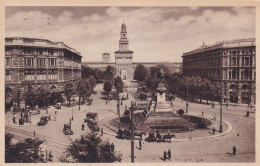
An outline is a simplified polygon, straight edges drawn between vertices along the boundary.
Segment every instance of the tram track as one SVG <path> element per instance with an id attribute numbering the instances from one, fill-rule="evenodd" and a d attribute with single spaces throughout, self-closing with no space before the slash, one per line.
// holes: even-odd
<path id="1" fill-rule="evenodd" d="M 51 138 L 38 134 L 35 136 L 41 140 L 44 140 L 44 142 L 43 144 L 47 146 L 51 151 L 61 154 L 63 154 L 63 153 L 68 145 L 61 143 L 64 141 L 60 140 Z M 6 126 L 5 129 L 5 133 L 8 133 L 13 134 L 15 139 L 19 141 L 22 141 L 26 139 L 27 138 L 34 138 L 34 136 L 32 132 L 30 132 L 23 130 L 16 129 L 8 126 Z"/>

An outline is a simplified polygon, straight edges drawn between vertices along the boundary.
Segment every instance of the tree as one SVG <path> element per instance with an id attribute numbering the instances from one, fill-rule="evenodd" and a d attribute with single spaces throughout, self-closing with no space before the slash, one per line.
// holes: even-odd
<path id="1" fill-rule="evenodd" d="M 34 107 L 37 103 L 37 95 L 33 87 L 30 83 L 27 83 L 25 90 L 26 89 L 24 96 L 25 104 L 31 107 Z"/>
<path id="2" fill-rule="evenodd" d="M 79 96 L 79 108 L 80 110 L 81 98 L 82 96 L 83 100 L 84 101 L 85 94 L 86 95 L 88 95 L 90 93 L 91 89 L 90 84 L 88 79 L 80 79 L 77 83 L 77 92 Z"/>
<path id="3" fill-rule="evenodd" d="M 109 94 L 112 90 L 112 81 L 110 80 L 106 80 L 104 84 L 103 90 L 107 93 L 107 94 L 109 98 Z"/>
<path id="4" fill-rule="evenodd" d="M 88 67 L 82 66 L 82 78 L 85 79 L 90 78 L 90 76 L 95 76 L 95 72 L 92 68 Z"/>
<path id="5" fill-rule="evenodd" d="M 66 82 L 64 89 L 64 93 L 66 97 L 69 102 L 69 106 L 70 108 L 70 104 L 71 98 L 74 92 L 73 88 L 73 84 L 69 82 L 67 84 Z"/>
<path id="6" fill-rule="evenodd" d="M 40 107 L 44 107 L 49 105 L 50 98 L 51 94 L 49 88 L 47 88 L 45 84 L 42 84 L 40 88 L 38 88 L 37 93 L 37 103 L 39 106 Z"/>
<path id="7" fill-rule="evenodd" d="M 108 80 L 106 79 L 112 79 L 114 77 L 116 69 L 115 71 L 115 67 L 114 67 L 110 65 L 109 64 L 106 68 L 105 72 L 104 73 L 104 79 Z"/>
<path id="8" fill-rule="evenodd" d="M 122 91 L 123 93 L 124 84 L 120 76 L 116 76 L 118 77 L 115 77 L 114 81 L 114 85 L 116 89 L 117 93 L 117 106 L 118 118 L 120 118 L 120 99 L 119 95 Z"/>
<path id="9" fill-rule="evenodd" d="M 39 148 L 43 141 L 42 141 L 37 138 L 38 139 L 34 139 L 28 138 L 23 141 L 19 141 L 18 143 L 14 144 L 12 142 L 12 135 L 8 133 L 9 134 L 5 134 L 5 162 L 8 163 L 35 163 L 42 162 L 44 161 L 42 157 L 39 154 Z"/>
<path id="10" fill-rule="evenodd" d="M 118 77 L 115 77 L 114 81 L 114 85 L 118 93 L 119 91 L 119 93 L 123 92 L 124 84 L 120 76 L 116 76 Z"/>
<path id="11" fill-rule="evenodd" d="M 68 162 L 87 163 L 105 163 L 118 161 L 121 162 L 121 157 L 112 150 L 109 142 L 105 142 L 101 140 L 101 139 L 96 133 L 92 132 L 85 135 L 82 135 L 81 138 L 77 139 L 70 144 L 66 149 L 65 153 L 60 159 L 61 162 Z"/>
<path id="12" fill-rule="evenodd" d="M 147 75 L 147 70 L 143 64 L 138 64 L 134 71 L 134 79 L 138 81 L 143 82 L 145 79 L 146 73 Z"/>
<path id="13" fill-rule="evenodd" d="M 96 79 L 92 76 L 89 77 L 89 82 L 91 89 L 91 93 L 92 93 L 96 85 Z"/>
<path id="14" fill-rule="evenodd" d="M 21 86 L 18 84 L 17 84 L 14 89 L 13 94 L 13 100 L 17 105 L 19 107 L 22 100 L 23 96 L 21 89 Z"/>

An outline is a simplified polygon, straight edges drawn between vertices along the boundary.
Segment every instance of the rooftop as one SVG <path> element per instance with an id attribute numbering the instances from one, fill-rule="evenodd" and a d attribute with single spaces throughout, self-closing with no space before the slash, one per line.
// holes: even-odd
<path id="1" fill-rule="evenodd" d="M 6 37 L 5 40 L 5 45 L 8 46 L 27 46 L 38 47 L 55 48 L 67 49 L 67 50 L 77 54 L 82 57 L 80 52 L 79 52 L 72 48 L 62 42 L 53 42 L 49 40 L 45 39 L 32 38 L 20 37 Z"/>
<path id="2" fill-rule="evenodd" d="M 227 48 L 242 47 L 251 46 L 255 46 L 255 38 L 248 38 L 246 39 L 238 39 L 226 41 L 222 41 L 216 42 L 217 43 L 211 45 L 207 45 L 203 42 L 202 46 L 196 49 L 189 52 L 184 53 L 183 56 L 184 56 L 196 53 L 212 50 L 222 48 Z"/>

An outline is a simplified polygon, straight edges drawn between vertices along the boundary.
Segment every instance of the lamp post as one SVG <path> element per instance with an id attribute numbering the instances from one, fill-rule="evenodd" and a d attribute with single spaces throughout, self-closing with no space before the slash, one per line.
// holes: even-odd
<path id="1" fill-rule="evenodd" d="M 188 84 L 187 86 L 187 93 L 186 106 L 186 113 L 188 113 Z"/>
<path id="2" fill-rule="evenodd" d="M 220 127 L 219 131 L 220 133 L 223 132 L 222 125 L 222 102 L 223 96 L 221 95 L 223 95 L 222 91 L 223 93 L 222 83 L 221 85 L 221 89 L 220 102 Z"/>
<path id="3" fill-rule="evenodd" d="M 222 94 L 221 96 L 220 109 L 220 127 L 219 131 L 220 133 L 223 132 L 222 125 Z"/>
<path id="4" fill-rule="evenodd" d="M 73 107 L 72 110 L 72 122 L 74 118 L 73 113 Z"/>

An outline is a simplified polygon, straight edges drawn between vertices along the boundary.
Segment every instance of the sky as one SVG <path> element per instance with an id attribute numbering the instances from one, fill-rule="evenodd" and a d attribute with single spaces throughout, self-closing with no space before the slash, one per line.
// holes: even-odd
<path id="1" fill-rule="evenodd" d="M 109 7 L 41 7 L 25 6 L 21 7 L 6 7 L 6 14 L 5 27 L 6 37 L 29 37 L 45 39 L 57 42 L 64 42 L 64 43 L 80 52 L 83 58 L 82 61 L 102 61 L 102 53 L 106 52 L 110 53 L 110 61 L 114 61 L 114 52 L 119 49 L 119 43 L 121 26 L 123 22 L 126 24 L 130 50 L 134 51 L 133 58 L 133 62 L 156 62 L 160 61 L 181 62 L 183 53 L 196 49 L 201 46 L 203 42 L 210 45 L 219 41 L 255 37 L 255 7 L 115 7 L 117 6 Z"/>

